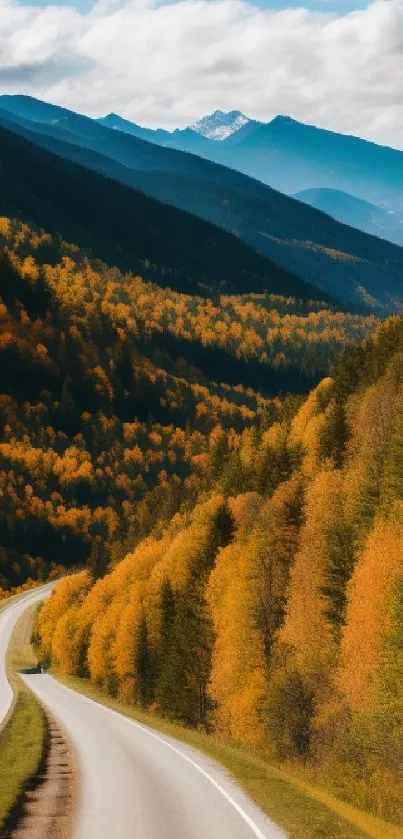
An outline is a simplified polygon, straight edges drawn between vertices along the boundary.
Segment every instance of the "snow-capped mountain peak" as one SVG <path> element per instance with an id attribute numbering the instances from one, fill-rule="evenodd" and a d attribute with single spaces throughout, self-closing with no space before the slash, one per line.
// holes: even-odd
<path id="1" fill-rule="evenodd" d="M 229 112 L 224 112 L 220 110 L 216 110 L 213 114 L 204 117 L 190 126 L 194 131 L 207 138 L 220 141 L 225 139 L 250 121 L 246 116 L 239 111 L 234 110 Z"/>

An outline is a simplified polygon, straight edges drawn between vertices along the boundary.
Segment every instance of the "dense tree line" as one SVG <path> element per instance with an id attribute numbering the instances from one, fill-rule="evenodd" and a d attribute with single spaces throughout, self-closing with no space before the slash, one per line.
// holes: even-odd
<path id="1" fill-rule="evenodd" d="M 88 561 L 96 538 L 133 545 L 159 522 L 162 527 L 182 504 L 191 505 L 200 492 L 209 488 L 219 470 L 214 441 L 216 436 L 236 472 L 237 443 L 244 430 L 255 424 L 262 430 L 289 411 L 289 399 L 278 399 L 278 391 L 304 392 L 333 362 L 341 346 L 374 329 L 375 320 L 321 309 L 319 303 L 272 296 L 222 297 L 218 301 L 178 294 L 90 259 L 75 246 L 19 222 L 3 218 L 0 222 L 0 449 L 0 587 L 18 586 L 29 577 L 45 576 L 61 567 Z"/>
<path id="2" fill-rule="evenodd" d="M 169 358 L 175 364 L 181 359 L 196 367 L 196 377 L 216 378 L 229 384 L 242 384 L 265 392 L 282 391 L 305 392 L 326 374 L 346 344 L 364 337 L 374 331 L 378 322 L 374 316 L 359 316 L 324 307 L 320 302 L 270 294 L 222 295 L 212 299 L 186 295 L 151 284 L 140 277 L 122 273 L 99 262 L 89 261 L 83 252 L 49 235 L 36 233 L 27 226 L 4 220 L 0 229 L 0 239 L 13 253 L 23 271 L 37 274 L 35 288 L 48 288 L 64 308 L 77 319 L 94 327 L 96 317 L 102 314 L 102 326 L 119 332 L 132 342 L 136 342 L 143 353 L 166 365 Z M 94 337 L 100 344 L 105 338 L 98 322 Z M 9 288 L 15 288 L 15 277 Z"/>
<path id="3" fill-rule="evenodd" d="M 37 629 L 42 654 L 63 672 L 88 677 L 113 695 L 157 711 L 190 726 L 201 726 L 233 741 L 263 749 L 277 760 L 303 762 L 336 792 L 352 802 L 398 822 L 401 818 L 402 781 L 401 776 L 403 693 L 402 585 L 403 581 L 403 319 L 392 318 L 360 346 L 345 351 L 331 378 L 324 378 L 306 399 L 265 425 L 252 424 L 234 438 L 222 427 L 210 433 L 211 447 L 207 455 L 209 478 L 191 508 L 182 508 L 165 527 L 155 529 L 122 559 L 94 583 L 94 575 L 85 571 L 60 583 L 40 614 Z"/>
<path id="4" fill-rule="evenodd" d="M 219 732 L 220 736 L 265 750 L 279 760 L 307 761 L 340 794 L 393 819 L 399 819 L 402 698 L 402 644 L 401 621 L 403 533 L 403 321 L 396 317 L 376 329 L 376 321 L 321 309 L 319 304 L 268 295 L 222 296 L 214 300 L 179 294 L 90 259 L 75 246 L 5 218 L 1 222 L 0 293 L 0 586 L 4 589 L 78 565 L 86 569 L 64 580 L 41 613 L 37 630 L 43 657 L 65 672 L 89 677 L 110 693 L 189 725 Z M 343 351 L 331 378 L 325 375 Z M 292 393 L 273 397 L 273 389 Z M 247 385 L 250 370 L 256 389 Z M 350 342 L 369 335 L 361 345 Z"/>

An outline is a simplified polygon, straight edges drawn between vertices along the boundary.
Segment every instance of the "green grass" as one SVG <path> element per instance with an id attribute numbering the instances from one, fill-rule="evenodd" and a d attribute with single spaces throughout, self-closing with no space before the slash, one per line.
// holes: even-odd
<path id="1" fill-rule="evenodd" d="M 0 735 L 0 836 L 29 779 L 36 774 L 42 757 L 46 730 L 44 713 L 36 700 L 17 675 L 18 668 L 31 668 L 37 663 L 30 644 L 35 607 L 31 607 L 23 614 L 14 631 L 10 644 L 7 661 L 7 668 L 16 699 L 12 714 Z"/>
<path id="2" fill-rule="evenodd" d="M 63 683 L 93 699 L 159 731 L 196 748 L 215 759 L 228 770 L 250 796 L 275 823 L 284 829 L 290 839 L 378 839 L 403 839 L 402 829 L 367 814 L 341 801 L 326 791 L 309 784 L 301 777 L 295 776 L 269 764 L 261 758 L 245 750 L 225 744 L 208 735 L 188 729 L 110 698 L 87 680 L 56 675 Z"/>

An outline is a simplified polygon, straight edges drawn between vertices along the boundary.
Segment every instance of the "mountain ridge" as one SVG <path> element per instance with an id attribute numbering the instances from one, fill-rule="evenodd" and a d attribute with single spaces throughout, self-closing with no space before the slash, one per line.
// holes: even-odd
<path id="1" fill-rule="evenodd" d="M 313 188 L 296 193 L 293 197 L 330 215 L 337 220 L 373 235 L 386 239 L 399 245 L 403 245 L 403 213 L 373 204 L 350 194 L 342 191 L 322 187 L 317 189 Z"/>
<path id="2" fill-rule="evenodd" d="M 154 282 L 184 291 L 213 294 L 238 291 L 257 291 L 270 290 L 331 301 L 329 296 L 278 266 L 233 235 L 189 213 L 163 203 L 125 185 L 64 159 L 0 126 L 0 162 L 4 172 L 0 200 L 1 214 L 24 218 L 51 232 L 56 232 L 84 247 L 97 249 L 101 258 L 124 269 L 139 270 L 144 260 L 154 265 Z"/>
<path id="3" fill-rule="evenodd" d="M 402 298 L 403 252 L 400 248 L 340 224 L 324 214 L 278 192 L 243 174 L 205 160 L 200 156 L 166 148 L 103 126 L 95 121 L 63 109 L 59 115 L 64 119 L 56 124 L 57 109 L 51 105 L 47 123 L 25 119 L 3 109 L 0 119 L 6 126 L 52 152 L 124 183 L 153 197 L 199 216 L 234 233 L 274 262 L 346 303 L 363 311 L 392 312 L 400 309 Z M 28 105 L 32 117 L 35 101 L 18 98 L 16 111 Z M 47 103 L 40 103 L 40 115 Z M 206 141 L 220 146 L 225 142 Z"/>
<path id="4" fill-rule="evenodd" d="M 355 194 L 371 203 L 389 202 L 394 206 L 399 199 L 403 185 L 403 151 L 347 133 L 340 133 L 333 130 L 301 122 L 287 115 L 279 114 L 266 123 L 255 120 L 250 120 L 218 143 L 206 137 L 204 144 L 199 144 L 196 150 L 193 136 L 184 134 L 182 129 L 160 135 L 154 134 L 154 141 L 158 141 L 196 153 L 216 162 L 224 162 L 231 167 L 291 195 L 306 189 L 322 187 L 337 189 Z M 381 179 L 374 177 L 374 163 L 365 159 L 375 155 L 375 171 L 377 165 L 384 171 Z M 348 176 L 341 165 L 343 160 L 358 171 Z M 335 155 L 335 143 L 339 147 L 342 160 L 339 164 L 331 158 Z M 398 170 L 398 185 L 394 182 L 393 173 L 396 166 Z M 291 177 L 286 175 L 287 165 L 292 167 Z M 277 147 L 279 143 L 288 145 L 288 150 Z M 382 178 L 387 179 L 387 183 L 382 183 Z"/>

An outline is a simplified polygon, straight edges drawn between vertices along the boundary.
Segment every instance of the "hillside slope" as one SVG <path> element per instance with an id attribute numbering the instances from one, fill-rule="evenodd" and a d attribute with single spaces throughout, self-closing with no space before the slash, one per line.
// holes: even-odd
<path id="1" fill-rule="evenodd" d="M 304 190 L 294 195 L 295 198 L 328 214 L 337 220 L 373 235 L 386 239 L 403 246 L 403 212 L 399 210 L 389 210 L 384 207 L 377 206 L 342 191 L 326 188 Z"/>
<path id="2" fill-rule="evenodd" d="M 214 465 L 208 487 L 193 505 L 135 547 L 126 540 L 126 557 L 95 583 L 86 572 L 64 581 L 40 614 L 38 625 L 43 657 L 64 673 L 88 678 L 114 696 L 198 729 L 203 727 L 232 743 L 237 741 L 311 775 L 349 801 L 402 825 L 401 722 L 403 707 L 403 642 L 401 618 L 403 602 L 403 485 L 401 463 L 403 440 L 403 320 L 395 318 L 382 327 L 374 337 L 345 353 L 333 379 L 324 379 L 297 410 L 265 430 L 246 429 L 231 449 L 229 439 L 208 455 Z"/>
<path id="3" fill-rule="evenodd" d="M 328 216 L 227 168 L 214 165 L 200 157 L 165 148 L 105 127 L 85 117 L 41 103 L 36 108 L 36 101 L 25 97 L 12 97 L 5 104 L 36 117 L 36 121 L 3 111 L 0 122 L 54 152 L 126 183 L 166 202 L 181 207 L 232 231 L 276 262 L 350 305 L 386 312 L 400 310 L 402 299 L 403 252 L 400 248 L 338 223 Z"/>
<path id="4" fill-rule="evenodd" d="M 222 296 L 214 300 L 177 293 L 105 264 L 56 236 L 16 221 L 0 217 L 0 541 L 0 589 L 48 573 L 55 560 L 62 566 L 86 560 L 98 535 L 108 544 L 114 532 L 146 534 L 161 517 L 172 515 L 186 498 L 189 503 L 206 479 L 206 454 L 225 428 L 235 437 L 252 424 L 270 422 L 299 397 L 284 398 L 286 393 L 304 393 L 331 367 L 344 345 L 373 331 L 377 320 L 325 309 L 318 303 L 266 295 Z M 153 271 L 145 266 L 145 278 Z"/>
<path id="5" fill-rule="evenodd" d="M 238 130 L 219 142 L 205 137 L 201 138 L 190 128 L 170 132 L 159 129 L 145 129 L 115 114 L 111 114 L 100 122 L 140 137 L 145 130 L 150 141 L 199 154 L 211 160 L 220 162 L 254 177 L 271 186 L 289 194 L 312 188 L 331 188 L 351 193 L 376 204 L 389 204 L 398 210 L 403 186 L 403 152 L 355 137 L 301 123 L 287 116 L 278 116 L 268 123 L 250 120 Z"/>
<path id="6" fill-rule="evenodd" d="M 205 138 L 200 139 L 191 128 L 172 132 L 150 130 L 146 139 L 195 153 L 243 172 L 277 189 L 290 194 L 314 187 L 332 188 L 354 194 L 369 202 L 399 208 L 403 182 L 403 152 L 355 137 L 301 123 L 287 116 L 278 116 L 268 123 L 261 123 L 252 120 L 220 142 Z M 114 126 L 135 134 L 143 129 L 126 121 L 118 124 L 115 116 Z"/>
<path id="7" fill-rule="evenodd" d="M 373 203 L 399 203 L 403 185 L 403 152 L 375 144 L 358 138 L 303 124 L 288 117 L 279 116 L 266 125 L 249 124 L 220 144 L 220 154 L 226 154 L 230 164 L 285 191 L 294 193 L 310 187 L 330 187 L 351 193 Z"/>
<path id="8" fill-rule="evenodd" d="M 275 265 L 231 234 L 180 210 L 167 206 L 121 184 L 55 156 L 5 129 L 0 127 L 0 161 L 3 171 L 0 198 L 0 212 L 4 215 L 15 216 L 57 233 L 86 248 L 94 248 L 99 257 L 122 268 L 141 272 L 145 261 L 153 266 L 153 278 L 161 284 L 185 291 L 202 293 L 268 291 L 305 297 L 327 297 L 312 287 Z"/>

